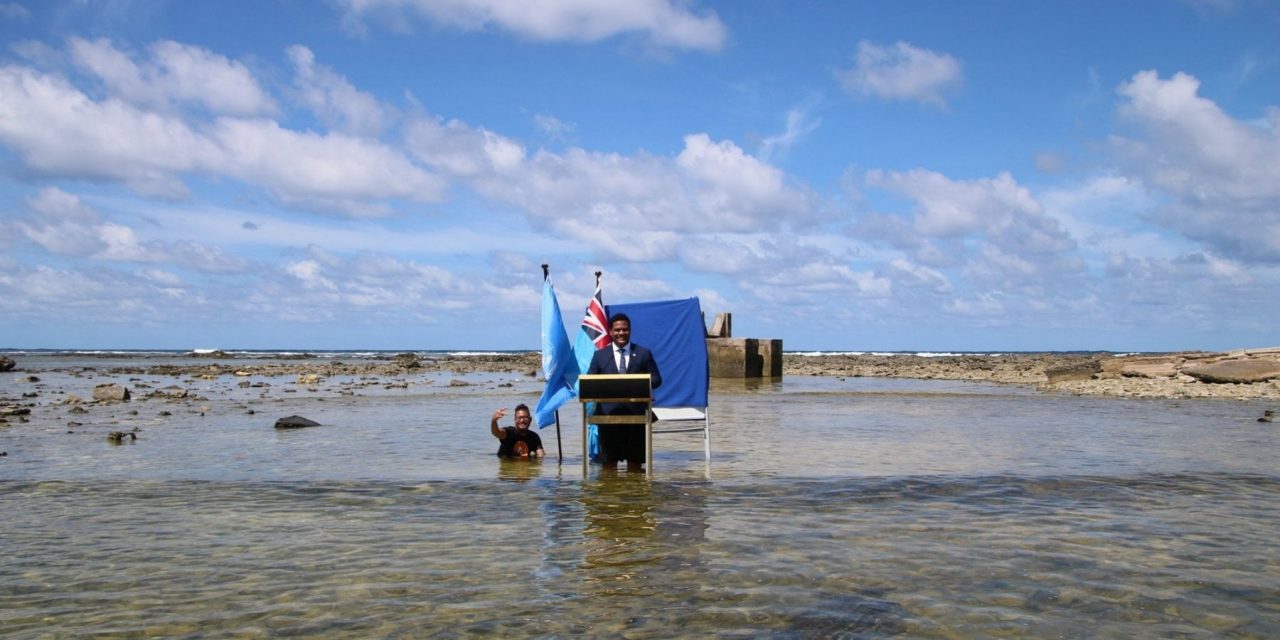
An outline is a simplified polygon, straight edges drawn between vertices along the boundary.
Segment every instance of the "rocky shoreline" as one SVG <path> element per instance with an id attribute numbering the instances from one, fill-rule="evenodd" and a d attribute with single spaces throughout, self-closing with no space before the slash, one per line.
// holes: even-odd
<path id="1" fill-rule="evenodd" d="M 1191 352 L 1151 355 L 1032 353 L 927 357 L 912 355 L 830 355 L 805 356 L 789 355 L 784 359 L 784 375 L 811 375 L 962 380 L 1035 386 L 1040 391 L 1141 398 L 1216 398 L 1239 399 L 1280 398 L 1280 347 L 1215 353 Z"/>
<path id="2" fill-rule="evenodd" d="M 1033 353 L 939 356 L 855 354 L 805 355 L 787 354 L 784 359 L 784 376 L 826 376 L 962 380 L 1032 386 L 1042 391 L 1144 398 L 1280 398 L 1280 347 L 1216 353 L 1191 352 L 1151 355 Z M 379 359 L 345 362 L 306 356 L 264 359 L 260 362 L 228 359 L 223 353 L 190 353 L 189 363 L 145 364 L 97 369 L 96 373 L 118 376 L 141 375 L 183 377 L 211 380 L 226 376 L 287 377 L 296 380 L 312 380 L 343 376 L 355 376 L 392 383 L 411 375 L 438 372 L 465 374 L 488 372 L 516 373 L 533 377 L 539 376 L 540 356 L 539 352 L 432 356 L 404 353 Z M 9 375 L 21 375 L 21 363 L 0 355 L 0 370 Z"/>

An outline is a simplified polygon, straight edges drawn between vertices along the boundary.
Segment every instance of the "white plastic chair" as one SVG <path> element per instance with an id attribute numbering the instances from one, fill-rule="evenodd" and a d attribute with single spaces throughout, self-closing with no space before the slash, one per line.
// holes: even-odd
<path id="1" fill-rule="evenodd" d="M 711 459 L 711 453 L 709 433 L 709 413 L 707 407 L 652 407 L 652 412 L 657 421 L 653 426 L 654 435 L 672 433 L 702 432 L 704 445 L 705 460 L 709 463 Z"/>

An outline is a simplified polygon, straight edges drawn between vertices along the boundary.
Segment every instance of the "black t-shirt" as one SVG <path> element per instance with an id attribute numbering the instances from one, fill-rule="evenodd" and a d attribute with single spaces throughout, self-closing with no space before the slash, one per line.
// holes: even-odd
<path id="1" fill-rule="evenodd" d="M 529 454 L 536 456 L 537 450 L 542 448 L 542 443 L 539 435 L 531 429 L 526 429 L 522 432 L 515 427 L 504 427 L 503 429 L 506 433 L 505 437 L 500 441 L 500 447 L 497 453 L 498 456 L 509 457 L 515 457 L 515 447 L 517 442 L 524 442 L 528 449 Z"/>

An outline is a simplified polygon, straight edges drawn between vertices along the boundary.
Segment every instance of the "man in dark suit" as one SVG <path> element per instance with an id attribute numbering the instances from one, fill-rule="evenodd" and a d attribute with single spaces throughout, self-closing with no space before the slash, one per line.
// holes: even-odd
<path id="1" fill-rule="evenodd" d="M 661 374 L 650 350 L 630 342 L 631 326 L 629 316 L 619 313 L 610 318 L 610 333 L 612 344 L 596 351 L 588 368 L 587 374 L 650 374 L 652 388 L 657 389 L 662 383 Z M 603 465 L 605 469 L 616 469 L 618 461 L 626 459 L 628 471 L 641 471 L 645 458 L 645 431 L 643 425 L 598 425 Z M 645 405 L 622 403 L 601 403 L 596 408 L 595 415 L 642 415 L 646 409 Z"/>

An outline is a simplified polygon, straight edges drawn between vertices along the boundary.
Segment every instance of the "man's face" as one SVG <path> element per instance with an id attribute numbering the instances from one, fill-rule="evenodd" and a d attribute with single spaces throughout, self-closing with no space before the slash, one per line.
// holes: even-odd
<path id="1" fill-rule="evenodd" d="M 531 415 L 528 411 L 520 410 L 515 413 L 514 421 L 515 419 L 515 425 L 518 430 L 524 430 L 528 429 L 532 420 Z"/>
<path id="2" fill-rule="evenodd" d="M 628 321 L 623 320 L 619 320 L 612 323 L 610 330 L 612 341 L 617 347 L 623 347 L 627 345 L 630 339 L 631 329 Z"/>

